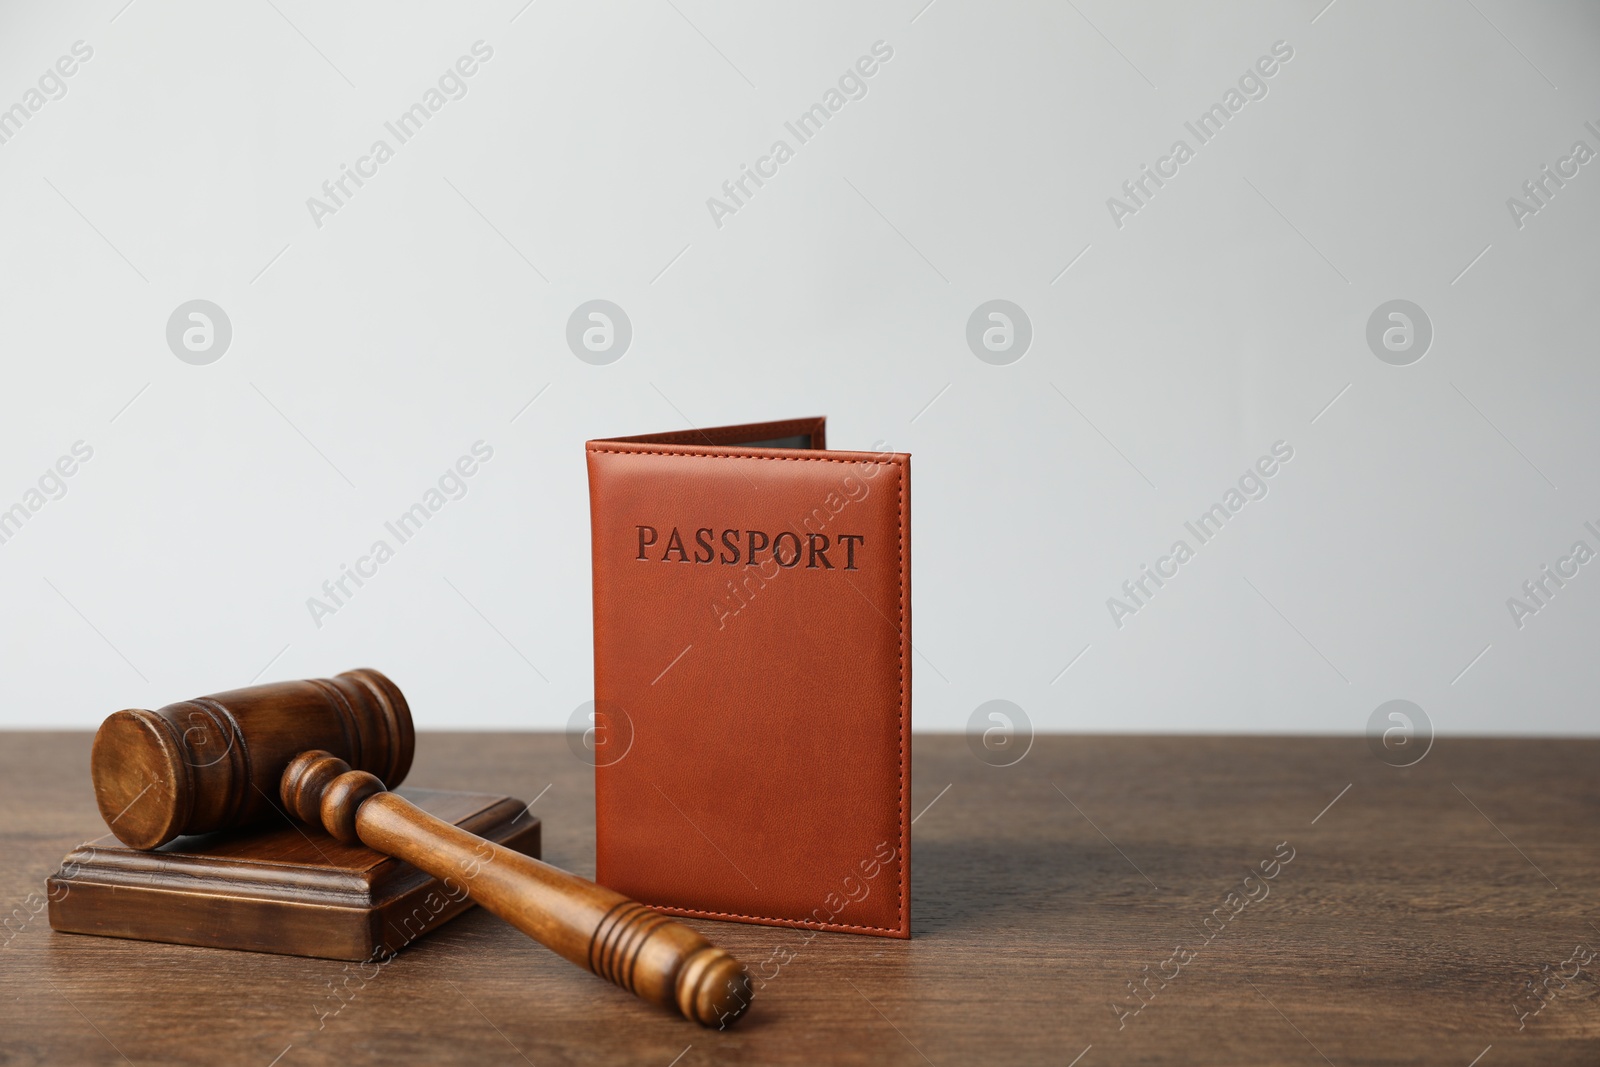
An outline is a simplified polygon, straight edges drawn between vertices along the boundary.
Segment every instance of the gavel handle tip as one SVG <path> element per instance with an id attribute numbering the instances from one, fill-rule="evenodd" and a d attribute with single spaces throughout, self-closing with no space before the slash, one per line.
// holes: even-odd
<path id="1" fill-rule="evenodd" d="M 753 994 L 749 976 L 743 965 L 726 951 L 716 946 L 706 946 L 685 960 L 679 972 L 675 987 L 677 1006 L 684 1016 L 704 1026 L 720 1029 L 730 1026 L 748 1010 Z"/>

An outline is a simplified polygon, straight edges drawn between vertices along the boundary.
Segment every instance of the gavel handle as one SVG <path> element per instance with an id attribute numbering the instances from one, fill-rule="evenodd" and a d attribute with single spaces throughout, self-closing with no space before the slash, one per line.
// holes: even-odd
<path id="1" fill-rule="evenodd" d="M 685 925 L 607 888 L 482 838 L 428 814 L 366 772 L 352 771 L 338 758 L 319 752 L 300 754 L 285 772 L 282 791 L 285 804 L 304 819 L 314 804 L 319 821 L 340 840 L 357 840 L 376 850 L 405 861 L 442 880 L 446 893 L 463 891 L 477 903 L 567 959 L 653 1003 L 672 1009 L 705 1026 L 723 1028 L 741 1016 L 751 1001 L 750 981 L 741 963 Z"/>

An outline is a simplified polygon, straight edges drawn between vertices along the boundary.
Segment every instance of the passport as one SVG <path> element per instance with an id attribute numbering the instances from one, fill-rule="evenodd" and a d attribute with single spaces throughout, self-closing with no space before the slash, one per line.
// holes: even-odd
<path id="1" fill-rule="evenodd" d="M 909 803 L 911 747 L 910 456 L 901 452 L 829 450 L 824 418 L 820 417 L 587 441 L 593 573 L 595 702 L 587 750 L 596 768 L 596 881 L 669 914 L 905 938 L 910 936 Z"/>

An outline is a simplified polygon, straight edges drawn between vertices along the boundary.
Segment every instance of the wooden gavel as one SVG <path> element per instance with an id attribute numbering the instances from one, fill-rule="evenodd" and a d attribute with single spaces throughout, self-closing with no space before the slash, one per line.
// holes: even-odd
<path id="1" fill-rule="evenodd" d="M 106 719 L 95 736 L 91 764 L 97 804 L 111 831 L 130 848 L 153 849 L 179 836 L 240 827 L 273 815 L 275 794 L 290 814 L 351 845 L 359 842 L 461 886 L 474 901 L 574 963 L 640 996 L 706 1026 L 723 1028 L 741 1016 L 751 1001 L 751 983 L 742 963 L 683 924 L 602 886 L 479 837 L 423 811 L 385 786 L 400 784 L 411 765 L 415 737 L 408 705 L 397 687 L 377 671 L 363 669 L 324 679 L 276 683 L 227 692 L 149 710 L 120 710 Z"/>

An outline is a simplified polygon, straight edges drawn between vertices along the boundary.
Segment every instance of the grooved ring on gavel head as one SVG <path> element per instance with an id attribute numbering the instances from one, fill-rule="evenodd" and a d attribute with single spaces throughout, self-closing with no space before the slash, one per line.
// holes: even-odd
<path id="1" fill-rule="evenodd" d="M 90 766 L 97 804 L 110 830 L 127 846 L 153 849 L 179 836 L 231 829 L 273 816 L 284 768 L 302 751 L 321 749 L 393 787 L 401 784 L 411 766 L 415 738 L 409 706 L 398 687 L 378 671 L 363 668 L 330 678 L 275 683 L 226 692 L 169 705 L 154 711 L 135 709 L 116 712 L 103 721 L 94 742 Z"/>

